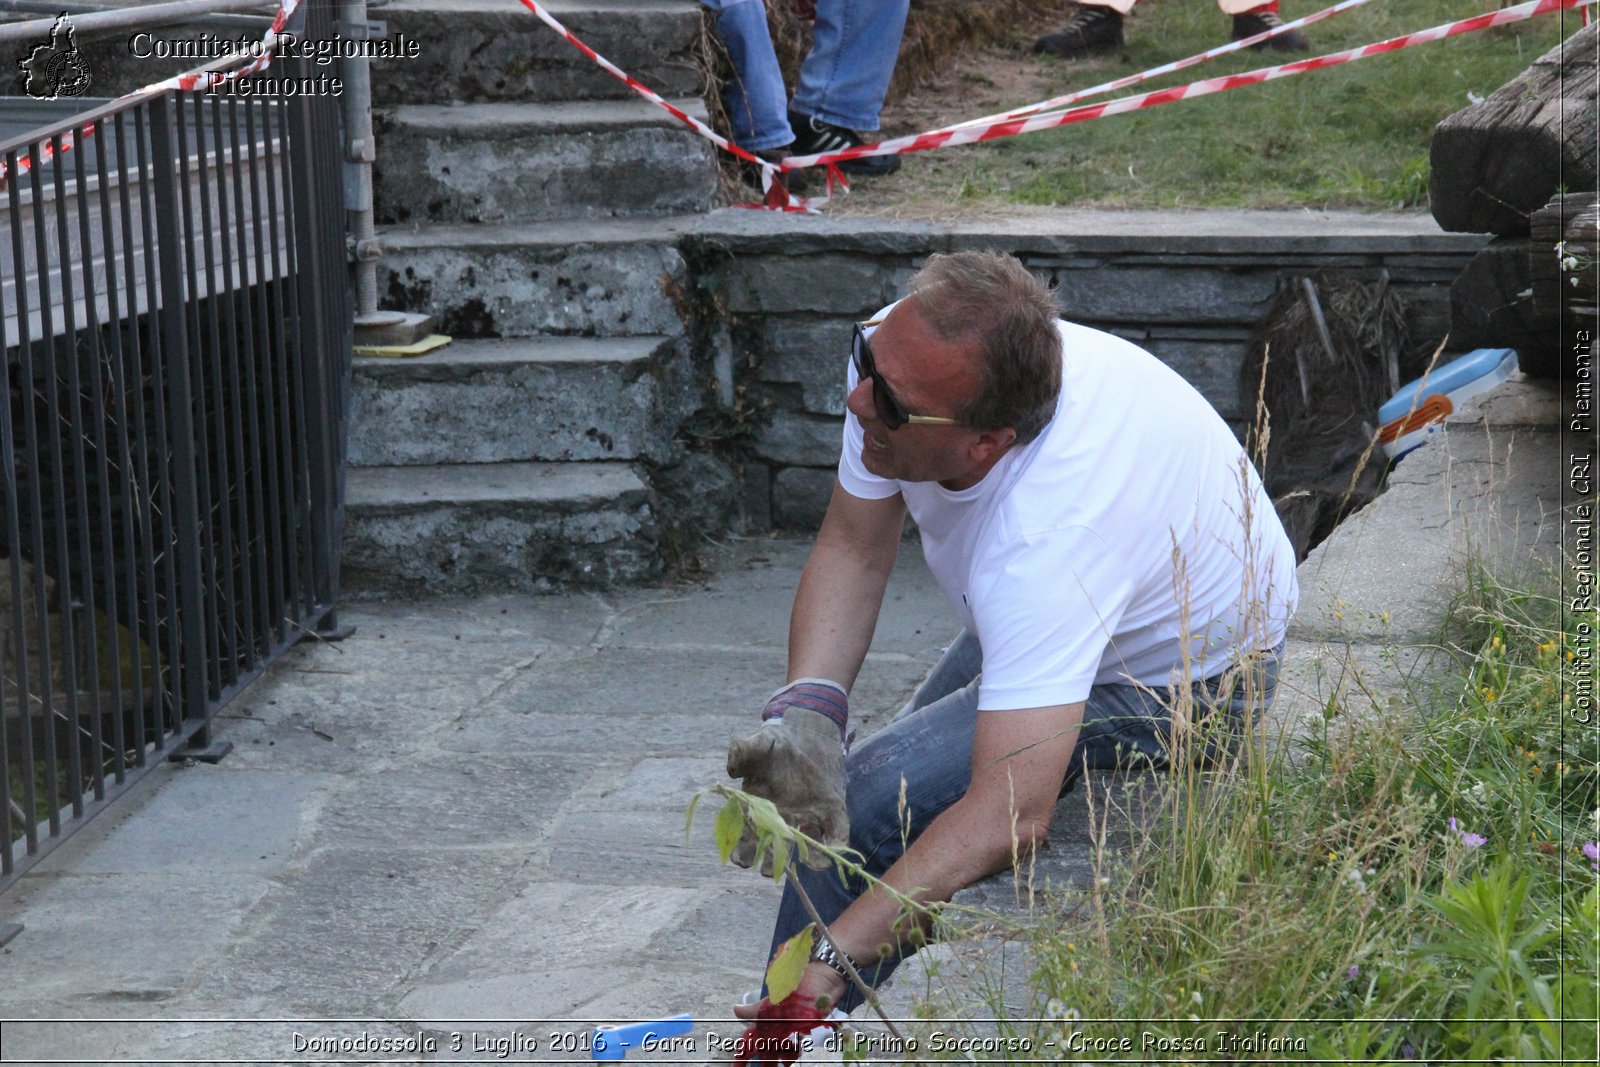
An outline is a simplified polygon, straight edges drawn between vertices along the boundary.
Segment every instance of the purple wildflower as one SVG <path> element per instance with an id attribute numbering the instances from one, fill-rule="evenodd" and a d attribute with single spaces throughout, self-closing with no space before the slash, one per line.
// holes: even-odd
<path id="1" fill-rule="evenodd" d="M 1360 972 L 1360 966 L 1352 964 L 1347 971 L 1347 980 L 1353 980 L 1357 978 Z"/>
<path id="2" fill-rule="evenodd" d="M 1409 1040 L 1405 1040 L 1400 1049 L 1400 1055 L 1402 1059 L 1409 1060 L 1413 1060 L 1418 1058 L 1416 1049 Z"/>
<path id="3" fill-rule="evenodd" d="M 1591 865 L 1600 871 L 1600 842 L 1586 842 L 1581 846 L 1583 852 L 1591 861 Z"/>
<path id="4" fill-rule="evenodd" d="M 1468 848 L 1479 848 L 1487 842 L 1487 838 L 1477 834 L 1461 830 L 1458 825 L 1456 817 L 1451 816 L 1448 821 L 1448 826 L 1451 831 L 1459 835 L 1462 844 Z"/>

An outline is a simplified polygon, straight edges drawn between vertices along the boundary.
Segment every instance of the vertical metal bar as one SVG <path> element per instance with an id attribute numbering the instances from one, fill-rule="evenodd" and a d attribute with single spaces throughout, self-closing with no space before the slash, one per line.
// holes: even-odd
<path id="1" fill-rule="evenodd" d="M 72 360 L 72 387 L 75 415 L 88 423 L 75 436 L 76 457 L 85 481 L 78 493 L 80 509 L 86 521 L 79 533 L 83 573 L 87 653 L 86 666 L 89 706 L 73 725 L 78 738 L 74 753 L 87 744 L 86 770 L 95 800 L 105 799 L 105 747 L 103 721 L 107 707 L 120 707 L 120 690 L 114 665 L 109 686 L 101 671 L 101 630 L 103 619 L 113 665 L 119 664 L 116 557 L 112 545 L 110 483 L 115 470 L 110 457 L 102 364 L 105 358 L 94 265 L 103 257 L 95 255 L 91 222 L 93 198 L 88 177 L 89 150 L 84 146 L 84 129 L 75 127 L 74 176 L 84 311 L 82 352 L 88 357 L 89 381 L 85 387 L 80 358 Z M 105 174 L 102 167 L 98 175 L 98 201 L 103 215 L 106 205 Z M 75 794 L 75 815 L 82 816 L 82 794 Z M 94 147 L 103 154 L 103 137 L 93 137 Z M 94 490 L 94 508 L 90 508 L 90 490 Z M 107 704 L 108 687 L 114 698 Z M 95 532 L 98 536 L 98 554 L 95 550 Z"/>
<path id="2" fill-rule="evenodd" d="M 162 208 L 169 212 L 176 209 L 175 203 L 157 203 L 157 177 L 162 168 L 175 166 L 171 157 L 157 155 L 153 143 L 158 114 L 165 119 L 170 103 L 163 96 L 141 107 L 142 120 L 136 125 L 138 156 L 144 177 L 139 183 L 141 234 L 145 251 L 146 321 L 151 354 L 149 395 L 155 423 L 153 497 L 159 517 L 159 546 L 154 549 L 151 578 L 155 580 L 155 560 L 159 560 L 160 585 L 151 588 L 159 596 L 166 657 L 156 718 L 148 738 L 158 750 L 165 747 L 167 733 L 176 731 L 181 723 L 183 686 L 182 619 L 185 613 L 178 592 L 178 558 L 172 434 L 168 428 L 166 366 L 176 358 L 165 343 L 170 305 L 161 298 L 167 276 L 182 284 L 176 268 L 182 251 L 169 245 L 170 251 L 164 253 L 155 236 L 155 221 Z M 138 758 L 141 766 L 146 758 L 146 747 L 141 745 Z"/>
<path id="3" fill-rule="evenodd" d="M 171 355 L 169 369 L 170 395 L 165 402 L 170 411 L 173 491 L 177 534 L 173 547 L 177 556 L 179 603 L 175 605 L 182 637 L 179 667 L 178 721 L 204 715 L 210 689 L 206 575 L 196 442 L 201 441 L 191 380 L 191 365 L 187 326 L 185 281 L 193 282 L 193 248 L 185 244 L 179 226 L 180 208 L 188 208 L 188 198 L 175 187 L 174 170 L 187 171 L 183 157 L 174 158 L 173 110 L 161 105 L 152 110 L 152 140 L 161 278 L 163 351 Z M 175 116 L 181 132 L 182 114 Z M 193 220 L 186 209 L 181 218 Z"/>
<path id="4" fill-rule="evenodd" d="M 21 387 L 29 491 L 26 510 L 17 513 L 31 517 L 29 530 L 33 563 L 30 572 L 34 598 L 34 616 L 39 622 L 39 646 L 35 657 L 39 663 L 41 705 L 48 717 L 49 665 L 50 652 L 47 617 L 43 601 L 45 556 L 41 520 L 43 513 L 40 482 L 41 466 L 37 437 L 33 349 L 34 337 L 30 322 L 26 234 L 20 207 L 20 182 L 15 182 L 10 203 L 19 331 L 19 376 Z M 22 546 L 19 542 L 13 550 L 13 573 L 16 591 L 13 608 L 13 626 L 18 642 L 19 731 L 23 757 L 22 778 L 25 807 L 26 848 L 29 855 L 38 851 L 38 806 L 33 704 L 29 682 L 31 661 L 27 655 L 26 622 L 23 606 L 26 588 L 21 577 Z M 14 151 L 7 156 L 8 174 L 18 174 L 18 156 Z M 30 149 L 30 163 L 37 167 L 37 144 Z M 46 716 L 42 726 L 50 726 Z"/>
<path id="5" fill-rule="evenodd" d="M 224 460 L 224 499 L 219 502 L 224 516 L 231 514 L 234 534 L 227 543 L 237 545 L 237 574 L 229 567 L 227 587 L 231 592 L 227 631 L 234 636 L 230 682 L 255 665 L 259 652 L 254 630 L 254 592 L 249 483 L 250 455 L 245 448 L 244 432 L 247 416 L 243 401 L 238 313 L 239 290 L 235 283 L 233 227 L 238 224 L 229 193 L 238 194 L 238 155 L 234 138 L 223 138 L 222 113 L 224 101 L 218 98 L 209 102 L 214 149 L 217 160 L 215 179 L 217 197 L 216 212 L 223 290 L 212 302 L 214 314 L 222 319 L 223 345 L 213 358 L 220 361 L 222 372 L 218 382 L 219 437 L 231 430 L 228 455 Z"/>
<path id="6" fill-rule="evenodd" d="M 261 169 L 269 165 L 270 152 L 259 151 L 254 119 L 259 111 L 263 120 L 263 138 L 270 138 L 271 118 L 269 112 L 272 105 L 252 100 L 245 105 L 246 134 L 249 146 L 252 233 L 254 239 L 256 279 L 251 295 L 260 308 L 257 327 L 257 354 L 253 365 L 262 369 L 265 382 L 259 394 L 262 428 L 257 437 L 265 470 L 265 491 L 261 497 L 265 510 L 262 531 L 265 545 L 266 571 L 271 581 L 263 607 L 270 640 L 275 644 L 284 639 L 286 558 L 282 534 L 284 511 L 282 503 L 279 464 L 279 436 L 275 433 L 278 363 L 271 325 L 276 268 L 276 240 L 269 250 L 265 237 L 273 221 L 270 209 L 263 198 Z M 270 139 L 262 147 L 270 149 Z"/>
<path id="7" fill-rule="evenodd" d="M 110 502 L 103 498 L 107 558 L 114 561 L 108 580 L 107 612 L 110 620 L 110 662 L 113 666 L 110 768 L 117 784 L 126 780 L 125 715 L 130 688 L 136 702 L 140 691 L 141 641 L 137 580 L 139 560 L 135 537 L 136 482 L 129 431 L 129 406 L 125 375 L 126 359 L 123 341 L 122 306 L 115 264 L 132 260 L 133 250 L 129 243 L 118 247 L 112 186 L 122 189 L 122 212 L 126 214 L 126 191 L 124 181 L 114 181 L 107 153 L 107 132 L 103 127 L 95 140 L 96 171 L 99 181 L 102 259 L 105 264 L 105 286 L 109 343 L 109 376 L 114 415 L 118 493 L 116 517 L 121 534 L 119 552 L 112 534 Z M 122 113 L 115 115 L 113 131 L 119 161 L 124 150 Z M 124 626 L 129 637 L 125 670 L 121 638 Z M 104 405 L 104 381 L 97 378 L 97 398 Z M 123 610 L 118 611 L 117 586 L 121 582 Z M 129 288 L 129 315 L 133 314 L 135 299 Z M 97 798 L 103 790 L 103 773 L 97 780 Z"/>
<path id="8" fill-rule="evenodd" d="M 327 324 L 329 437 L 324 469 L 328 479 L 324 543 L 326 582 L 323 604 L 331 610 L 339 594 L 344 523 L 349 397 L 351 383 L 354 336 L 354 282 L 344 250 L 344 215 L 334 198 L 322 196 L 327 214 L 327 235 L 322 250 L 327 259 L 327 275 L 332 282 Z M 326 179 L 331 183 L 339 181 L 347 137 L 342 127 L 344 113 L 334 99 L 325 100 L 324 113 L 329 130 L 323 144 L 327 159 Z M 363 68 L 370 66 L 367 60 L 361 59 Z M 370 166 L 365 173 L 370 184 Z M 332 624 L 331 612 L 327 621 Z"/>
<path id="9" fill-rule="evenodd" d="M 329 277 L 323 249 L 327 224 L 325 211 L 319 210 L 315 176 L 329 164 L 325 153 L 318 152 L 319 133 L 325 135 L 325 123 L 318 121 L 317 107 L 333 102 L 301 96 L 291 104 L 297 153 L 303 151 L 306 165 L 293 168 L 292 176 L 295 184 L 297 247 L 303 250 L 303 292 L 310 309 L 302 320 L 301 341 L 303 369 L 299 384 L 304 397 L 309 484 L 310 515 L 309 544 L 312 555 L 312 608 L 332 602 L 333 578 L 331 555 L 334 487 L 328 466 L 335 451 L 328 442 L 333 430 L 327 384 L 330 379 L 328 361 L 336 356 L 329 350 L 329 301 L 333 299 L 332 286 L 345 286 L 345 277 Z"/>
<path id="10" fill-rule="evenodd" d="M 67 709 L 64 738 L 67 755 L 67 781 L 74 817 L 81 817 L 84 790 L 81 746 L 79 740 L 82 713 L 78 626 L 83 609 L 93 612 L 92 563 L 88 554 L 90 528 L 87 467 L 83 444 L 81 376 L 79 372 L 79 336 L 74 265 L 81 262 L 86 249 L 74 256 L 67 210 L 69 196 L 61 136 L 51 138 L 56 150 L 52 164 L 56 214 L 56 237 L 60 255 L 63 331 L 59 348 L 61 365 L 65 370 L 67 399 L 62 402 L 59 369 L 47 380 L 52 393 L 51 406 L 57 413 L 56 432 L 65 434 L 65 442 L 56 437 L 58 447 L 71 458 L 70 496 L 76 522 L 68 520 L 68 482 L 57 481 L 62 496 L 60 513 L 61 574 L 56 578 L 59 597 L 58 612 L 63 633 L 64 686 Z M 73 542 L 76 541 L 77 572 L 74 573 Z"/>
<path id="11" fill-rule="evenodd" d="M 194 107 L 188 93 L 177 93 L 172 96 L 179 172 L 177 188 L 181 210 L 186 289 L 185 294 L 186 345 L 181 356 L 188 378 L 190 403 L 185 410 L 187 422 L 172 427 L 179 437 L 187 437 L 196 472 L 196 524 L 191 535 L 197 539 L 202 581 L 184 596 L 186 602 L 197 604 L 206 638 L 204 656 L 191 659 L 193 649 L 185 649 L 186 669 L 200 670 L 207 680 L 206 697 L 198 703 L 185 702 L 183 720 L 201 716 L 211 694 L 222 689 L 220 651 L 212 648 L 220 634 L 215 503 L 217 499 L 210 436 L 209 382 L 205 372 L 202 279 L 196 239 L 209 243 L 209 234 L 198 230 L 193 186 L 199 179 L 189 137 Z"/>
<path id="12" fill-rule="evenodd" d="M 234 574 L 232 516 L 228 504 L 228 454 L 220 330 L 222 292 L 216 265 L 211 175 L 206 143 L 204 113 L 201 101 L 181 93 L 178 98 L 189 102 L 195 130 L 195 165 L 197 176 L 205 297 L 200 299 L 198 284 L 190 293 L 197 321 L 207 340 L 203 354 L 198 347 L 202 332 L 195 333 L 195 391 L 197 422 L 197 453 L 201 458 L 203 506 L 209 528 L 207 543 L 213 556 L 206 573 L 210 580 L 212 697 L 232 682 L 238 663 L 237 635 L 232 625 Z M 180 146 L 186 138 L 188 122 L 179 123 Z M 186 214 L 192 232 L 194 215 Z"/>
<path id="13" fill-rule="evenodd" d="M 290 495 L 288 536 L 293 584 L 289 623 L 297 626 L 310 609 L 313 585 L 307 551 L 311 507 L 306 470 L 305 426 L 306 418 L 300 386 L 303 355 L 301 294 L 304 283 L 301 268 L 298 216 L 301 202 L 293 179 L 300 162 L 300 143 L 294 121 L 295 103 L 285 100 L 279 113 L 280 173 L 281 183 L 278 189 L 282 207 L 281 235 L 289 266 L 281 288 L 286 313 L 280 323 L 286 359 L 281 368 L 282 417 L 284 421 L 285 464 Z M 285 64 L 291 72 L 298 69 L 294 64 Z"/>
<path id="14" fill-rule="evenodd" d="M 37 143 L 30 147 L 30 185 L 33 195 L 34 246 L 39 289 L 41 352 L 45 358 L 45 420 L 50 430 L 46 450 L 55 462 L 50 483 L 54 493 L 49 513 L 41 506 L 35 513 L 40 526 L 34 570 L 35 607 L 42 649 L 40 690 L 43 701 L 42 728 L 49 781 L 49 822 L 51 837 L 60 833 L 57 744 L 55 738 L 54 675 L 49 607 L 45 587 L 46 578 L 53 579 L 58 603 L 70 603 L 70 578 L 67 573 L 64 516 L 59 515 L 64 478 L 60 450 L 54 427 L 60 415 L 56 399 L 54 357 L 54 320 L 49 273 L 49 248 L 45 232 L 46 205 L 42 180 L 45 161 Z M 56 549 L 53 555 L 47 554 L 43 528 L 48 516 L 56 518 Z M 36 416 L 28 427 L 30 445 L 38 452 L 40 441 Z M 36 368 L 29 366 L 30 393 L 38 393 Z M 43 480 L 42 463 L 30 467 L 36 486 Z M 70 642 L 70 626 L 61 627 L 61 644 Z M 59 153 L 59 136 L 52 138 L 51 147 Z M 70 649 L 64 657 L 71 663 Z"/>
<path id="15" fill-rule="evenodd" d="M 38 848 L 37 830 L 29 656 L 25 608 L 23 513 L 19 505 L 16 445 L 11 406 L 10 360 L 5 358 L 0 378 L 6 387 L 0 410 L 0 459 L 4 465 L 4 497 L 9 570 L 12 587 L 10 630 L 18 731 L 19 784 L 23 802 L 21 826 L 29 854 Z M 12 233 L 11 258 L 19 358 L 20 393 L 25 407 L 31 407 L 33 386 L 26 373 L 31 342 L 29 324 L 28 279 L 20 201 L 20 182 L 11 182 L 7 189 L 7 211 Z M 5 808 L 0 821 L 4 831 L 0 853 L 0 873 L 11 874 L 15 865 L 12 845 L 18 831 L 11 826 L 13 787 L 9 777 L 13 757 L 6 740 L 7 731 L 0 727 L 0 776 L 4 775 Z M 8 174 L 18 174 L 18 154 L 10 151 L 4 160 Z M 5 316 L 0 313 L 0 354 L 10 347 L 5 338 Z M 0 698 L 0 726 L 4 723 L 4 700 Z M 37 485 L 37 473 L 29 481 Z M 32 515 L 39 515 L 36 503 Z"/>
<path id="16" fill-rule="evenodd" d="M 256 287 L 250 284 L 249 224 L 255 205 L 246 206 L 246 192 L 255 155 L 248 144 L 241 144 L 241 112 L 248 113 L 255 105 L 228 97 L 229 139 L 233 155 L 233 215 L 238 236 L 239 281 L 235 301 L 241 317 L 238 326 L 239 358 L 236 365 L 243 384 L 242 414 L 239 431 L 245 442 L 239 453 L 248 459 L 238 484 L 247 531 L 245 559 L 253 570 L 254 581 L 247 584 L 247 621 L 252 656 L 265 656 L 274 644 L 270 611 L 269 571 L 272 567 L 266 517 L 266 497 L 263 473 L 265 461 L 261 430 L 261 404 L 258 386 L 259 367 L 266 352 L 257 348 L 253 309 Z"/>
<path id="17" fill-rule="evenodd" d="M 275 623 L 283 633 L 293 615 L 298 578 L 293 534 L 296 503 L 293 462 L 285 448 L 292 432 L 287 377 L 289 363 L 288 338 L 291 313 L 287 294 L 292 285 L 290 269 L 285 266 L 287 252 L 282 214 L 287 208 L 280 190 L 285 177 L 285 137 L 282 123 L 283 105 L 279 100 L 262 103 L 263 141 L 267 151 L 264 168 L 267 249 L 273 280 L 263 291 L 271 306 L 265 316 L 270 333 L 272 375 L 267 387 L 273 409 L 271 467 L 275 474 L 274 496 L 276 509 L 273 534 L 280 553 L 282 597 L 276 607 Z"/>

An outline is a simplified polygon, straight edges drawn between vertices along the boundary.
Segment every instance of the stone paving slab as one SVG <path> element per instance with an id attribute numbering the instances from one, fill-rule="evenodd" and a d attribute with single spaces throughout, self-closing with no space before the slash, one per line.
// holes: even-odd
<path id="1" fill-rule="evenodd" d="M 333 848 L 314 851 L 294 877 L 283 880 L 249 916 L 248 930 L 237 937 L 226 959 L 199 977 L 193 997 L 211 1009 L 235 1007 L 242 1014 L 265 1016 L 297 1013 L 312 1017 L 333 1015 L 382 1017 L 442 951 L 449 951 L 513 891 L 527 859 L 517 848 L 464 851 Z"/>
<path id="2" fill-rule="evenodd" d="M 549 1049 L 547 1015 L 586 1023 L 693 1011 L 707 1033 L 758 980 L 778 890 L 755 874 L 720 865 L 709 835 L 716 804 L 708 804 L 686 842 L 684 816 L 694 792 L 722 780 L 726 741 L 757 725 L 756 710 L 782 679 L 789 604 L 809 547 L 803 542 L 761 539 L 708 547 L 709 578 L 622 592 L 346 604 L 339 613 L 352 638 L 296 648 L 223 712 L 214 732 L 236 748 L 223 764 L 159 767 L 154 780 L 69 841 L 6 894 L 7 919 L 26 926 L 2 958 L 13 981 L 0 996 L 0 1017 L 130 1018 L 134 1023 L 6 1033 L 6 1052 L 99 1062 L 118 1057 L 259 1059 L 291 1057 L 292 1035 L 413 1037 L 426 1027 L 441 1039 L 432 1060 L 473 1058 L 449 1051 L 449 1023 L 484 1017 L 483 1040 L 540 1035 L 534 1058 L 587 1059 Z M 914 545 L 907 543 L 857 695 L 857 723 L 867 729 L 902 703 L 956 628 Z M 300 1024 L 171 1021 L 303 1016 Z"/>
<path id="3" fill-rule="evenodd" d="M 272 890 L 272 882 L 254 875 L 187 870 L 169 874 L 144 872 L 31 874 L 5 895 L 5 920 L 25 924 L 24 932 L 3 949 L 5 981 L 0 989 L 0 1019 L 43 1015 L 97 1015 L 121 1005 L 135 1015 L 164 1013 L 168 1004 L 178 1003 L 195 978 L 231 951 L 245 932 L 248 917 Z M 11 1059 L 13 1034 L 5 1032 L 6 1060 Z"/>

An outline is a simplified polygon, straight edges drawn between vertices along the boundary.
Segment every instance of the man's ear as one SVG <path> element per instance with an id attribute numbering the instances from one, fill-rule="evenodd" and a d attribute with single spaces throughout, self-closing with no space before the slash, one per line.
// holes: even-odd
<path id="1" fill-rule="evenodd" d="M 996 430 L 981 431 L 969 450 L 969 455 L 974 462 L 981 463 L 988 462 L 1002 454 L 1014 444 L 1017 438 L 1016 430 L 1006 427 Z"/>

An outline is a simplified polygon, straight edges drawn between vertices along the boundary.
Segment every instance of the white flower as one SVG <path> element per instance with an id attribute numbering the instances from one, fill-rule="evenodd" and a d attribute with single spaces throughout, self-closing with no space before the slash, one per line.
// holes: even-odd
<path id="1" fill-rule="evenodd" d="M 1574 256 L 1568 255 L 1561 259 L 1560 265 L 1563 270 L 1568 271 L 1574 271 L 1578 270 L 1578 259 Z"/>
<path id="2" fill-rule="evenodd" d="M 1198 1006 L 1203 1005 L 1203 999 L 1199 989 L 1191 992 L 1191 999 L 1194 1004 Z"/>
<path id="3" fill-rule="evenodd" d="M 1579 276 L 1572 276 L 1569 280 L 1571 286 L 1575 288 L 1579 287 L 1580 281 Z"/>

